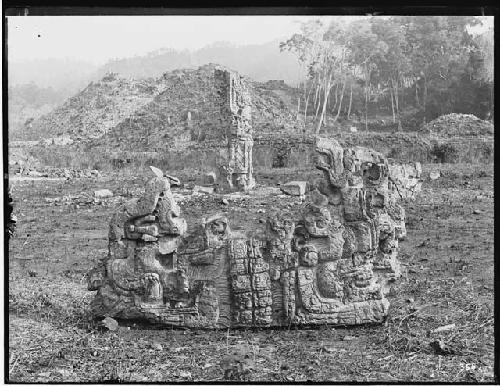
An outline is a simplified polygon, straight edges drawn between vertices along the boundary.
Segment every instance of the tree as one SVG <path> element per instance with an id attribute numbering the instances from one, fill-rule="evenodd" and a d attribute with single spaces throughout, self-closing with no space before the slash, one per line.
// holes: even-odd
<path id="1" fill-rule="evenodd" d="M 450 101 L 450 95 L 445 95 L 450 86 L 464 70 L 467 63 L 467 59 L 472 46 L 471 38 L 467 31 L 467 26 L 475 25 L 478 21 L 474 17 L 464 16 L 451 16 L 407 17 L 392 17 L 393 22 L 399 23 L 404 29 L 407 42 L 405 52 L 411 63 L 411 71 L 417 80 L 415 84 L 415 89 L 417 104 L 421 104 L 424 119 L 431 118 L 443 113 L 450 109 L 449 104 L 443 104 L 443 101 Z"/>
<path id="2" fill-rule="evenodd" d="M 378 19 L 374 18 L 372 22 L 372 32 L 377 35 L 379 40 L 385 42 L 388 48 L 384 55 L 377 56 L 377 66 L 381 80 L 386 88 L 389 90 L 391 107 L 393 118 L 393 122 L 397 121 L 399 130 L 401 130 L 400 97 L 400 89 L 404 86 L 401 84 L 403 78 L 410 70 L 410 62 L 405 54 L 406 40 L 403 27 L 392 19 L 388 20 Z"/>
<path id="3" fill-rule="evenodd" d="M 372 17 L 368 20 L 361 20 L 351 23 L 349 27 L 349 33 L 350 37 L 348 41 L 348 47 L 352 52 L 353 65 L 361 68 L 364 74 L 364 78 L 365 98 L 364 102 L 365 108 L 365 130 L 368 131 L 368 107 L 370 84 L 370 76 L 372 72 L 376 67 L 376 63 L 379 62 L 389 49 L 385 42 L 379 40 L 377 35 L 372 32 Z"/>

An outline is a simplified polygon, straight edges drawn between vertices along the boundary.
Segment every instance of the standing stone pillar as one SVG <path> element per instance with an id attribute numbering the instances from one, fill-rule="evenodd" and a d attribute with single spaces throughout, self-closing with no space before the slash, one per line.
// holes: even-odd
<path id="1" fill-rule="evenodd" d="M 251 97 L 247 86 L 241 76 L 236 73 L 227 70 L 219 69 L 215 69 L 215 83 L 219 100 L 222 119 L 222 128 L 228 142 L 228 159 L 226 164 L 221 167 L 221 175 L 225 189 L 234 190 L 247 190 L 251 189 L 256 185 L 253 176 L 252 154 L 253 142 L 253 129 L 251 123 Z"/>

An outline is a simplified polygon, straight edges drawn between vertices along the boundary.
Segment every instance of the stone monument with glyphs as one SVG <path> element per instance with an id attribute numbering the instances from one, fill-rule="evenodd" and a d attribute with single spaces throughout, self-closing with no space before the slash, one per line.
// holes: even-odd
<path id="1" fill-rule="evenodd" d="M 252 152 L 253 144 L 253 130 L 251 122 L 251 97 L 246 83 L 242 77 L 236 73 L 225 69 L 216 69 L 214 74 L 216 91 L 219 97 L 221 120 L 221 131 L 224 132 L 227 139 L 227 163 L 221 166 L 220 172 L 224 190 L 241 190 L 246 191 L 252 189 L 255 185 L 255 181 L 253 175 Z"/>
<path id="2" fill-rule="evenodd" d="M 390 284 L 400 276 L 398 244 L 406 235 L 404 208 L 399 204 L 401 197 L 410 198 L 420 189 L 420 164 L 392 166 L 382 154 L 363 147 L 343 148 L 335 140 L 318 138 L 315 145 L 316 155 L 315 165 L 324 175 L 310 187 L 301 211 L 294 216 L 277 213 L 268 217 L 264 232 L 254 237 L 233 232 L 228 218 L 221 214 L 206 216 L 196 228 L 187 232 L 186 224 L 170 190 L 179 181 L 152 167 L 155 177 L 148 182 L 143 196 L 133 200 L 118 208 L 110 223 L 109 234 L 109 253 L 88 275 L 89 290 L 98 291 L 92 303 L 93 315 L 130 319 L 143 319 L 157 324 L 192 327 L 221 328 L 243 326 L 278 326 L 323 324 L 350 325 L 382 322 L 388 313 L 389 302 L 386 297 Z"/>

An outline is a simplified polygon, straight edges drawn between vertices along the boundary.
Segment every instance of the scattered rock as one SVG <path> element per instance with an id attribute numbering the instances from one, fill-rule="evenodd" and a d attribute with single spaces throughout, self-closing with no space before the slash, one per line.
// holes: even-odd
<path id="1" fill-rule="evenodd" d="M 437 333 L 445 331 L 448 331 L 455 328 L 456 326 L 454 322 L 453 324 L 449 324 L 444 326 L 441 326 L 435 329 L 430 331 L 432 333 Z"/>
<path id="2" fill-rule="evenodd" d="M 441 176 L 439 171 L 432 171 L 429 176 L 431 180 L 435 180 L 439 178 Z"/>
<path id="3" fill-rule="evenodd" d="M 473 214 L 481 214 L 485 213 L 483 211 L 478 209 L 474 209 L 473 212 Z"/>
<path id="4" fill-rule="evenodd" d="M 229 201 L 225 198 L 222 199 L 222 204 L 227 205 L 229 205 Z"/>
<path id="5" fill-rule="evenodd" d="M 40 177 L 44 176 L 44 174 L 37 171 L 36 171 L 32 170 L 34 171 L 29 171 L 28 174 L 29 176 L 36 177 Z"/>
<path id="6" fill-rule="evenodd" d="M 450 113 L 452 114 L 443 115 L 423 126 L 421 131 L 427 133 L 432 132 L 439 135 L 448 137 L 457 136 L 473 136 L 475 137 L 479 135 L 493 135 L 494 127 L 492 123 L 487 121 L 482 120 L 475 116 L 470 114 L 464 114 Z"/>
<path id="7" fill-rule="evenodd" d="M 163 346 L 159 343 L 156 342 L 151 344 L 151 348 L 158 351 L 162 351 L 163 350 Z"/>
<path id="8" fill-rule="evenodd" d="M 455 350 L 454 350 L 443 342 L 442 340 L 436 340 L 428 344 L 433 348 L 435 354 L 440 355 L 453 355 L 455 354 Z"/>
<path id="9" fill-rule="evenodd" d="M 207 187 L 203 186 L 195 185 L 193 189 L 193 194 L 213 194 L 214 192 L 214 187 Z"/>
<path id="10" fill-rule="evenodd" d="M 286 194 L 294 196 L 305 197 L 306 188 L 307 184 L 307 181 L 291 181 L 281 186 L 281 191 Z"/>
<path id="11" fill-rule="evenodd" d="M 111 331 L 115 331 L 117 330 L 119 326 L 118 322 L 114 319 L 110 317 L 105 317 L 101 322 L 100 326 L 101 325 L 104 329 Z"/>
<path id="12" fill-rule="evenodd" d="M 100 172 L 99 171 L 94 169 L 95 170 L 91 170 L 90 172 L 90 175 L 93 177 L 100 178 L 101 176 Z"/>
<path id="13" fill-rule="evenodd" d="M 29 269 L 28 273 L 30 277 L 36 277 L 38 274 L 36 271 L 30 270 Z"/>
<path id="14" fill-rule="evenodd" d="M 94 196 L 97 198 L 104 198 L 111 197 L 113 196 L 113 192 L 111 190 L 107 189 L 100 189 L 102 190 L 98 190 L 94 191 Z"/>

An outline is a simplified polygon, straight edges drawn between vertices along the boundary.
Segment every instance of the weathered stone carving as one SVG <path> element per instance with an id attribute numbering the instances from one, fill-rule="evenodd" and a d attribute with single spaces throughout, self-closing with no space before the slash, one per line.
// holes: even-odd
<path id="1" fill-rule="evenodd" d="M 200 327 L 272 326 L 298 324 L 333 324 L 352 325 L 382 321 L 388 312 L 389 302 L 385 296 L 390 284 L 399 276 L 398 243 L 406 234 L 404 209 L 397 203 L 407 179 L 417 176 L 418 164 L 407 174 L 392 174 L 387 160 L 379 153 L 360 147 L 344 149 L 334 140 L 318 139 L 316 143 L 316 166 L 325 176 L 311 185 L 301 212 L 293 215 L 277 212 L 268 216 L 265 233 L 247 236 L 232 231 L 225 215 L 217 214 L 203 219 L 196 230 L 186 234 L 186 225 L 170 190 L 170 185 L 179 181 L 152 168 L 157 176 L 147 183 L 145 196 L 133 200 L 117 210 L 110 223 L 109 254 L 89 275 L 89 289 L 98 291 L 92 305 L 95 315 L 123 318 L 142 318 L 159 324 Z"/>
<path id="2" fill-rule="evenodd" d="M 234 72 L 222 69 L 216 69 L 214 74 L 221 105 L 222 124 L 228 141 L 228 161 L 226 165 L 222 165 L 221 172 L 225 181 L 227 190 L 247 190 L 252 189 L 255 185 L 255 181 L 253 175 L 252 152 L 253 142 L 253 131 L 251 123 L 251 99 L 249 91 L 242 77 Z"/>

